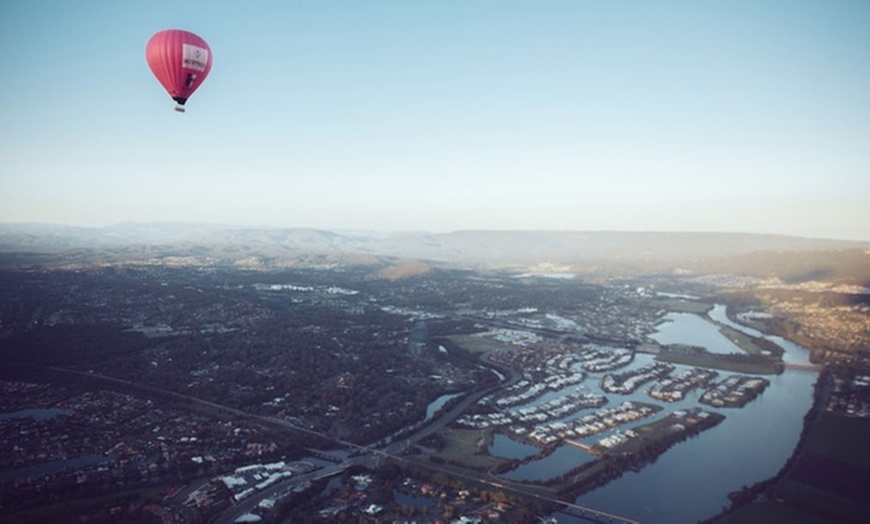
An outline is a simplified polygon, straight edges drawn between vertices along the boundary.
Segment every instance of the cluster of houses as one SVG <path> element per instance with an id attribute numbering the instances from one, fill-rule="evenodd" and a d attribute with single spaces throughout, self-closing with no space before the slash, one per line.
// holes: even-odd
<path id="1" fill-rule="evenodd" d="M 718 384 L 706 391 L 700 398 L 700 402 L 715 407 L 742 407 L 763 392 L 769 384 L 768 380 L 756 377 L 738 375 L 734 375 L 727 378 Z"/>
<path id="2" fill-rule="evenodd" d="M 545 445 L 554 443 L 561 439 L 565 439 L 571 443 L 569 439 L 582 438 L 604 432 L 609 429 L 654 415 L 657 411 L 649 406 L 627 401 L 618 406 L 599 410 L 576 420 L 567 422 L 559 421 L 548 424 L 536 426 L 534 430 L 524 437 L 536 444 Z"/>
<path id="3" fill-rule="evenodd" d="M 624 432 L 616 432 L 613 434 L 598 441 L 597 445 L 604 448 L 609 449 L 620 445 L 637 436 L 636 433 L 631 430 L 627 430 Z"/>
<path id="4" fill-rule="evenodd" d="M 476 337 L 486 338 L 513 345 L 524 346 L 530 346 L 543 340 L 541 336 L 533 332 L 522 330 L 500 328 L 496 328 L 485 332 L 472 335 Z"/>
<path id="5" fill-rule="evenodd" d="M 648 393 L 653 398 L 667 402 L 674 402 L 683 400 L 687 392 L 693 389 L 703 387 L 709 384 L 719 373 L 712 370 L 700 368 L 692 368 L 683 371 L 671 378 L 662 379 L 651 388 Z"/>
<path id="6" fill-rule="evenodd" d="M 671 364 L 660 362 L 651 362 L 643 367 L 620 374 L 608 374 L 601 378 L 601 386 L 604 391 L 609 393 L 628 394 L 633 392 L 643 384 L 664 376 L 670 373 L 675 367 Z"/>
<path id="7" fill-rule="evenodd" d="M 700 421 L 708 419 L 712 414 L 700 408 L 694 407 L 682 410 L 678 410 L 669 415 L 671 417 L 680 420 L 684 422 L 683 426 L 696 424 Z"/>
<path id="8" fill-rule="evenodd" d="M 858 374 L 850 378 L 846 377 L 836 377 L 834 381 L 834 385 L 832 393 L 828 402 L 827 410 L 833 412 L 841 413 L 853 417 L 870 417 L 870 401 L 868 401 L 868 391 L 870 391 L 870 374 Z"/>
<path id="9" fill-rule="evenodd" d="M 518 369 L 530 370 L 534 369 L 552 374 L 560 374 L 578 367 L 591 372 L 599 372 L 610 371 L 630 364 L 633 360 L 633 353 L 626 349 L 603 350 L 593 347 L 582 345 L 578 342 L 542 339 L 531 345 L 515 343 L 509 348 L 494 352 L 489 358 L 494 362 Z M 486 332 L 477 336 L 487 336 Z M 518 336 L 517 341 L 524 338 Z"/>
<path id="10" fill-rule="evenodd" d="M 580 363 L 580 364 L 595 361 L 610 360 L 612 355 L 610 351 L 603 351 L 594 347 L 582 346 L 578 347 L 572 346 L 566 346 L 558 342 L 550 343 L 550 347 L 558 348 L 562 350 L 557 354 L 548 359 L 544 364 L 547 369 L 559 371 L 573 368 L 575 364 Z"/>
<path id="11" fill-rule="evenodd" d="M 176 478 L 180 475 L 208 474 L 219 467 L 276 455 L 276 445 L 256 429 L 240 426 L 233 422 L 159 406 L 152 401 L 117 392 L 103 390 L 71 395 L 62 388 L 54 388 L 50 396 L 39 389 L 2 381 L 0 391 L 20 391 L 19 404 L 7 403 L 3 409 L 15 409 L 25 404 L 47 406 L 28 410 L 26 416 L 0 419 L 0 456 L 0 468 L 15 471 L 0 481 L 0 506 L 14 490 L 6 490 L 11 484 L 34 494 L 65 491 L 85 483 L 114 484 L 119 487 Z M 33 399 L 25 398 L 28 391 L 33 391 Z"/>
<path id="12" fill-rule="evenodd" d="M 585 378 L 585 374 L 581 372 L 571 372 L 567 374 L 557 375 L 551 375 L 544 380 L 536 384 L 532 384 L 530 380 L 525 379 L 512 386 L 505 391 L 505 395 L 499 397 L 494 403 L 498 408 L 503 408 L 526 403 L 542 395 L 548 391 L 557 391 L 569 386 L 581 383 Z"/>
<path id="13" fill-rule="evenodd" d="M 606 403 L 607 399 L 603 396 L 590 393 L 569 393 L 542 404 L 512 410 L 500 411 L 483 414 L 466 414 L 456 420 L 456 425 L 478 429 L 502 426 L 512 426 L 511 431 L 521 433 L 525 432 L 524 426 L 539 424 L 565 417 L 583 409 L 600 406 Z"/>
<path id="14" fill-rule="evenodd" d="M 455 524 L 479 524 L 483 522 L 517 521 L 513 506 L 505 502 L 493 502 L 478 492 L 407 478 L 399 484 L 386 484 L 370 475 L 354 475 L 331 488 L 324 506 L 313 513 L 304 516 L 304 521 L 335 522 L 441 522 Z M 391 488 L 392 500 L 384 500 L 383 494 L 384 488 Z M 374 490 L 381 490 L 380 503 L 374 502 Z M 448 511 L 452 517 L 442 517 Z"/>
<path id="15" fill-rule="evenodd" d="M 320 292 L 332 295 L 357 295 L 359 291 L 339 287 L 334 285 L 326 286 L 318 286 L 287 284 L 266 284 L 258 283 L 253 285 L 253 288 L 259 291 L 284 291 L 307 292 Z"/>
<path id="16" fill-rule="evenodd" d="M 607 356 L 603 358 L 586 362 L 581 366 L 584 370 L 593 373 L 611 371 L 628 365 L 634 360 L 634 353 L 626 349 L 616 349 L 611 352 L 606 354 Z"/>
<path id="17" fill-rule="evenodd" d="M 561 423 L 552 425 L 548 433 L 543 433 L 540 443 L 550 443 L 562 439 L 568 444 L 573 445 L 594 453 L 617 447 L 638 436 L 638 431 L 630 429 L 615 432 L 597 441 L 596 446 L 589 446 L 575 439 L 584 438 L 633 421 L 654 415 L 658 411 L 648 406 L 625 401 L 620 407 L 603 410 L 575 422 L 573 426 Z M 711 414 L 699 408 L 690 408 L 685 410 L 677 410 L 667 416 L 664 420 L 670 431 L 677 433 L 683 432 L 693 426 L 710 418 Z M 539 435 L 528 435 L 537 438 Z"/>
<path id="18" fill-rule="evenodd" d="M 509 416 L 515 421 L 521 424 L 527 424 L 542 423 L 547 421 L 561 418 L 572 414 L 583 409 L 600 406 L 607 402 L 606 397 L 590 393 L 569 393 L 539 405 L 520 408 L 508 412 Z"/>

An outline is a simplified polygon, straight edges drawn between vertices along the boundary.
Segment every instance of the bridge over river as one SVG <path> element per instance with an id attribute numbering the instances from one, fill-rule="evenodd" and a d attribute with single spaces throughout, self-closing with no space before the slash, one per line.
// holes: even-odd
<path id="1" fill-rule="evenodd" d="M 823 366 L 813 364 L 793 363 L 786 362 L 784 367 L 787 369 L 803 371 L 819 372 L 823 370 Z"/>
<path id="2" fill-rule="evenodd" d="M 640 524 L 640 521 L 623 516 L 586 507 L 581 505 L 564 503 L 565 509 L 559 511 L 562 513 L 600 523 L 625 524 Z"/>

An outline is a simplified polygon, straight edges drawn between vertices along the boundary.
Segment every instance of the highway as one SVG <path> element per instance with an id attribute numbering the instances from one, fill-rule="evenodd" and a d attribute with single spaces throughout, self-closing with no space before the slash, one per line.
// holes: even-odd
<path id="1" fill-rule="evenodd" d="M 504 379 L 497 385 L 468 394 L 448 410 L 443 410 L 408 437 L 377 448 L 365 446 L 337 439 L 320 432 L 299 426 L 278 418 L 253 414 L 194 397 L 109 376 L 54 367 L 50 369 L 55 371 L 80 375 L 94 380 L 111 382 L 153 393 L 169 396 L 273 425 L 281 426 L 293 431 L 306 433 L 335 443 L 338 447 L 360 452 L 338 464 L 307 473 L 294 476 L 255 493 L 209 520 L 209 524 L 232 524 L 241 516 L 252 511 L 263 500 L 307 482 L 336 475 L 355 464 L 373 468 L 386 457 L 402 462 L 408 460 L 401 456 L 404 451 L 417 442 L 444 428 L 459 416 L 469 407 L 491 393 L 515 384 L 522 378 L 516 370 L 492 363 L 484 353 L 480 360 L 504 375 Z M 463 473 L 419 462 L 413 462 L 455 477 L 460 477 L 504 491 L 527 497 L 532 497 L 562 506 L 573 514 L 608 522 L 636 524 L 634 520 L 563 501 L 526 490 L 519 486 L 510 485 L 497 479 L 474 474 Z"/>

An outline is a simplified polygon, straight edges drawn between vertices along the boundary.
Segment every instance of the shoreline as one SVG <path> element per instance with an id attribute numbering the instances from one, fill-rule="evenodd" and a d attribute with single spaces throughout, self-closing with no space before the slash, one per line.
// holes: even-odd
<path id="1" fill-rule="evenodd" d="M 807 437 L 824 412 L 824 408 L 830 391 L 832 376 L 830 370 L 824 369 L 819 375 L 814 386 L 812 406 L 804 416 L 801 432 L 797 443 L 792 453 L 777 474 L 769 478 L 729 493 L 728 497 L 731 502 L 730 506 L 723 509 L 720 513 L 699 522 L 703 524 L 712 524 L 720 522 L 742 509 L 761 501 L 761 497 L 772 487 L 787 477 L 797 461 L 806 450 Z"/>

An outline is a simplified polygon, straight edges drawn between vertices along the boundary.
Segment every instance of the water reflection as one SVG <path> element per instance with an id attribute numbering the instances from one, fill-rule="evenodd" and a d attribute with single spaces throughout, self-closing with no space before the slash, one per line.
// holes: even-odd
<path id="1" fill-rule="evenodd" d="M 742 353 L 742 350 L 720 332 L 718 326 L 697 315 L 688 313 L 670 313 L 664 317 L 665 322 L 659 325 L 657 331 L 649 337 L 663 345 L 678 344 L 700 346 L 705 348 L 712 353 L 728 354 L 733 353 Z"/>
<path id="2" fill-rule="evenodd" d="M 540 450 L 537 446 L 519 442 L 501 433 L 496 433 L 493 437 L 493 442 L 489 449 L 489 453 L 494 456 L 521 460 L 529 456 L 537 454 Z"/>
<path id="3" fill-rule="evenodd" d="M 805 364 L 809 363 L 809 353 L 806 349 L 778 336 L 768 335 L 756 330 L 733 322 L 727 317 L 725 305 L 716 305 L 709 313 L 710 318 L 716 321 L 743 332 L 752 336 L 762 337 L 773 342 L 781 347 L 786 351 L 783 357 L 784 362 L 795 364 Z"/>
<path id="4" fill-rule="evenodd" d="M 503 477 L 518 481 L 538 481 L 551 479 L 567 472 L 585 463 L 595 461 L 597 457 L 573 446 L 565 445 L 559 447 L 551 454 L 544 458 L 524 464 L 504 474 Z"/>
<path id="5" fill-rule="evenodd" d="M 427 410 L 426 414 L 425 421 L 431 420 L 436 413 L 450 400 L 454 398 L 458 397 L 462 395 L 462 393 L 455 393 L 453 394 L 449 394 L 443 395 L 432 402 L 427 406 Z"/>
<path id="6" fill-rule="evenodd" d="M 812 405 L 812 388 L 817 376 L 811 372 L 786 370 L 782 375 L 767 377 L 772 383 L 759 398 L 740 409 L 722 409 L 727 418 L 723 423 L 671 449 L 638 473 L 628 472 L 619 479 L 578 498 L 577 503 L 635 518 L 645 522 L 694 522 L 713 515 L 729 504 L 727 493 L 775 475 L 793 452 L 801 430 L 804 416 Z M 680 343 L 704 346 L 711 340 L 710 329 L 718 331 L 715 325 L 695 315 L 673 315 L 668 327 L 670 339 Z M 778 337 L 765 336 L 784 347 L 786 362 L 807 362 L 808 351 Z M 724 306 L 715 306 L 710 318 L 746 332 L 746 328 L 728 321 Z M 696 403 L 698 395 L 693 395 L 676 406 Z M 574 522 L 570 516 L 557 515 L 560 522 Z M 719 379 L 729 375 L 721 372 Z"/>

